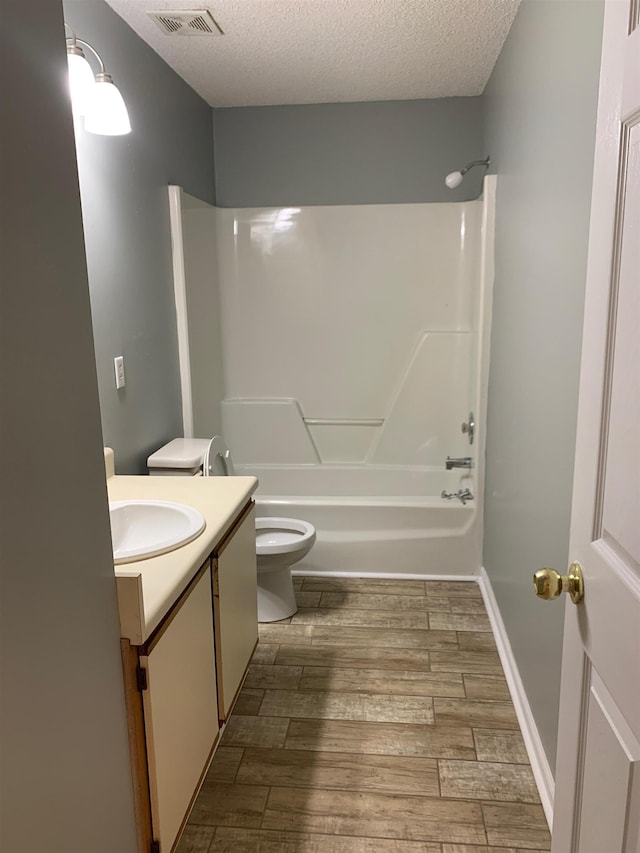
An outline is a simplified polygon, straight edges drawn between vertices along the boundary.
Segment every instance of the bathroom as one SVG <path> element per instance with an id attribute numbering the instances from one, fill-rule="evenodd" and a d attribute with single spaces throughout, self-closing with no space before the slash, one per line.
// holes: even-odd
<path id="1" fill-rule="evenodd" d="M 47 203 L 51 244 L 42 246 L 49 265 L 29 259 L 33 284 L 23 297 L 42 306 L 42 319 L 25 324 L 23 333 L 48 344 L 47 365 L 21 364 L 33 395 L 15 394 L 23 413 L 22 430 L 15 435 L 23 475 L 47 475 L 48 493 L 33 499 L 33 511 L 50 520 L 24 549 L 35 569 L 10 583 L 12 603 L 36 585 L 30 610 L 17 606 L 4 625 L 25 637 L 18 665 L 30 670 L 43 693 L 16 729 L 16 748 L 28 738 L 35 747 L 22 763 L 24 785 L 49 787 L 51 824 L 69 828 L 68 799 L 73 797 L 109 840 L 112 821 L 97 804 L 112 797 L 126 750 L 120 729 L 106 712 L 115 708 L 104 685 L 118 682 L 117 659 L 106 650 L 115 610 L 104 566 L 90 582 L 83 577 L 87 557 L 98 545 L 108 551 L 98 494 L 81 532 L 74 531 L 79 558 L 63 577 L 42 576 L 43 549 L 64 553 L 64 537 L 44 499 L 52 500 L 57 470 L 70 469 L 64 485 L 56 484 L 69 506 L 84 507 L 71 488 L 90 493 L 99 479 L 96 437 L 115 447 L 120 471 L 142 474 L 147 454 L 183 431 L 166 185 L 179 185 L 189 194 L 219 208 L 414 204 L 472 201 L 480 196 L 483 169 L 472 170 L 458 190 L 446 190 L 443 175 L 489 153 L 498 184 L 490 375 L 487 407 L 483 542 L 481 563 L 490 579 L 527 697 L 544 761 L 554 767 L 560 669 L 549 665 L 562 641 L 561 611 L 543 610 L 530 591 L 530 573 L 538 567 L 567 565 L 573 457 L 602 18 L 601 3 L 523 3 L 484 95 L 466 98 L 368 103 L 210 110 L 105 3 L 67 0 L 63 13 L 79 32 L 104 50 L 138 124 L 128 140 L 79 137 L 78 154 L 94 342 L 81 289 L 85 276 L 77 246 L 70 262 L 62 248 L 79 229 L 78 210 L 57 220 L 52 202 Z M 90 785 L 71 783 L 67 797 L 55 789 L 55 774 L 41 770 L 56 764 L 56 743 L 69 745 L 70 768 L 84 761 L 99 728 L 105 734 L 93 760 L 103 770 Z M 20 24 L 48 61 L 58 62 L 54 33 L 63 14 L 60 7 L 45 11 L 40 21 Z M 37 139 L 47 140 L 50 156 L 72 175 L 68 123 L 49 117 L 62 128 L 49 140 L 44 119 L 33 117 Z M 69 660 L 88 611 L 92 615 L 83 630 L 102 630 L 99 678 L 92 663 L 95 647 Z M 80 719 L 63 719 L 77 673 L 84 672 Z M 128 384 L 119 395 L 113 386 L 113 357 L 124 353 Z M 52 262 L 67 264 L 53 291 L 37 286 Z M 33 180 L 54 181 L 34 149 Z M 16 796 L 11 809 L 28 825 L 32 822 L 27 803 Z M 36 78 L 24 83 L 38 104 Z M 54 709 L 45 722 L 36 704 Z M 60 674 L 54 686 L 45 677 L 50 670 Z M 127 809 L 116 795 L 110 810 Z M 94 850 L 114 850 L 108 840 Z M 95 367 L 89 355 L 95 342 Z"/>

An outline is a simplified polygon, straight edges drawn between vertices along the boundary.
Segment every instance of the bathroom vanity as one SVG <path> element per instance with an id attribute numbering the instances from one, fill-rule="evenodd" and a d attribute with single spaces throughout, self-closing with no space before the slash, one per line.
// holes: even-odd
<path id="1" fill-rule="evenodd" d="M 255 525 L 252 495 L 258 483 L 254 477 L 214 478 L 142 477 L 108 477 L 109 500 L 170 500 L 194 506 L 205 517 L 206 527 L 196 539 L 169 553 L 115 567 L 121 630 L 121 642 L 140 853 L 171 853 L 212 757 L 221 728 L 233 706 L 257 641 Z"/>

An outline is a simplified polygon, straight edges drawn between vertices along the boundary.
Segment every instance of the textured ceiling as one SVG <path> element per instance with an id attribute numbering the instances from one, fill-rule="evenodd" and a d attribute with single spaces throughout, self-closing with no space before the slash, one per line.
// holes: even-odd
<path id="1" fill-rule="evenodd" d="M 520 0 L 210 0 L 200 3 L 186 0 L 106 0 L 109 4 L 159 55 L 213 107 L 432 98 L 481 95 L 518 9 Z M 148 11 L 208 9 L 224 32 L 224 36 L 166 36 L 147 15 Z"/>

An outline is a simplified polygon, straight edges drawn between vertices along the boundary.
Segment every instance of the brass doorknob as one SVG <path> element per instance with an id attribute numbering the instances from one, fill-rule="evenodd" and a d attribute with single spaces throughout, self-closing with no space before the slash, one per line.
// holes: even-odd
<path id="1" fill-rule="evenodd" d="M 535 572 L 533 576 L 534 589 L 537 596 L 546 600 L 552 600 L 559 597 L 562 592 L 568 592 L 573 603 L 578 604 L 584 599 L 584 582 L 582 570 L 579 563 L 575 562 L 570 565 L 568 574 L 563 576 L 551 568 L 544 568 Z"/>

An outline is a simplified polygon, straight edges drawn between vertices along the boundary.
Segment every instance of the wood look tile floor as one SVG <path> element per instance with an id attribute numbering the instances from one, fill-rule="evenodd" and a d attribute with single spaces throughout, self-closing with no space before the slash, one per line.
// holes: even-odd
<path id="1" fill-rule="evenodd" d="M 299 611 L 289 620 L 260 626 L 260 641 L 241 692 L 176 853 L 527 853 L 550 850 L 549 832 L 478 586 L 474 583 L 321 578 L 295 578 Z"/>

